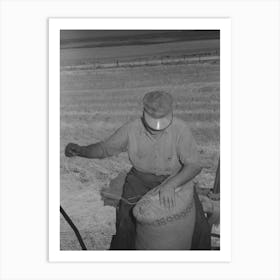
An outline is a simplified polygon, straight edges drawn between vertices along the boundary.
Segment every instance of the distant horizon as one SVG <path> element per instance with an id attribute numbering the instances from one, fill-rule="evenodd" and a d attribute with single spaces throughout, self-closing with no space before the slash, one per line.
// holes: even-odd
<path id="1" fill-rule="evenodd" d="M 138 33 L 138 35 L 142 35 L 165 32 L 165 30 L 162 31 L 158 30 L 61 30 L 61 39 L 62 41 L 67 40 L 71 40 L 89 38 L 93 39 L 100 38 L 112 37 L 127 36 L 135 35 L 135 33 Z"/>
<path id="2" fill-rule="evenodd" d="M 171 42 L 176 42 L 200 40 L 215 39 L 219 39 L 220 35 L 219 30 L 60 30 L 60 42 L 61 48 L 86 48 L 118 46 L 133 45 L 143 45 L 164 43 Z"/>

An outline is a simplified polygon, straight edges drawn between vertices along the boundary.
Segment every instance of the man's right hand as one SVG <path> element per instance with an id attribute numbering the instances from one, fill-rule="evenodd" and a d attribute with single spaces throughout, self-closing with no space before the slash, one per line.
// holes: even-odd
<path id="1" fill-rule="evenodd" d="M 65 156 L 68 157 L 78 156 L 80 152 L 81 148 L 78 144 L 70 143 L 68 144 L 67 145 L 65 149 Z"/>

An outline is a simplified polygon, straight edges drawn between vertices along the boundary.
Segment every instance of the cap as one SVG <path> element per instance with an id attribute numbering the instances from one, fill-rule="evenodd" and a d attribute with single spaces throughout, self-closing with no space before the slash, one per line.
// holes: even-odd
<path id="1" fill-rule="evenodd" d="M 173 116 L 172 111 L 173 98 L 170 94 L 164 91 L 151 91 L 153 92 L 149 92 L 145 95 L 143 99 L 144 113 L 144 118 L 149 127 L 156 130 L 160 130 L 164 129 L 170 125 Z"/>

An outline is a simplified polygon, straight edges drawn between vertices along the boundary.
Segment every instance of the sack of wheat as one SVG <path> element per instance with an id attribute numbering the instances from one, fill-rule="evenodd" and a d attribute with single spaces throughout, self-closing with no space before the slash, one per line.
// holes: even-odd
<path id="1" fill-rule="evenodd" d="M 193 183 L 189 181 L 189 183 L 176 189 L 175 194 L 176 205 L 173 209 L 168 209 L 161 205 L 159 199 L 159 190 L 153 190 L 149 192 L 138 201 L 133 210 L 133 214 L 136 219 L 136 243 L 135 245 L 137 250 L 189 250 L 191 246 L 191 242 L 195 223 L 195 207 L 193 199 Z"/>

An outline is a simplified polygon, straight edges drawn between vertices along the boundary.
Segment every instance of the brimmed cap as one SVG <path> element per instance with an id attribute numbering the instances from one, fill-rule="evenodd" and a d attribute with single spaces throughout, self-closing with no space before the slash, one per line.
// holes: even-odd
<path id="1" fill-rule="evenodd" d="M 157 118 L 161 118 L 167 115 L 172 112 L 172 108 L 173 100 L 172 96 L 168 93 L 164 91 L 153 91 L 145 94 L 143 101 L 144 111 L 148 113 L 151 117 Z"/>
<path id="2" fill-rule="evenodd" d="M 153 129 L 157 130 L 161 130 L 164 129 L 169 126 L 172 120 L 173 115 L 172 114 L 172 108 L 173 100 L 172 96 L 168 93 L 164 91 L 152 91 L 154 92 L 149 92 L 144 96 L 143 100 L 144 112 L 144 116 L 145 120 L 149 126 Z"/>

